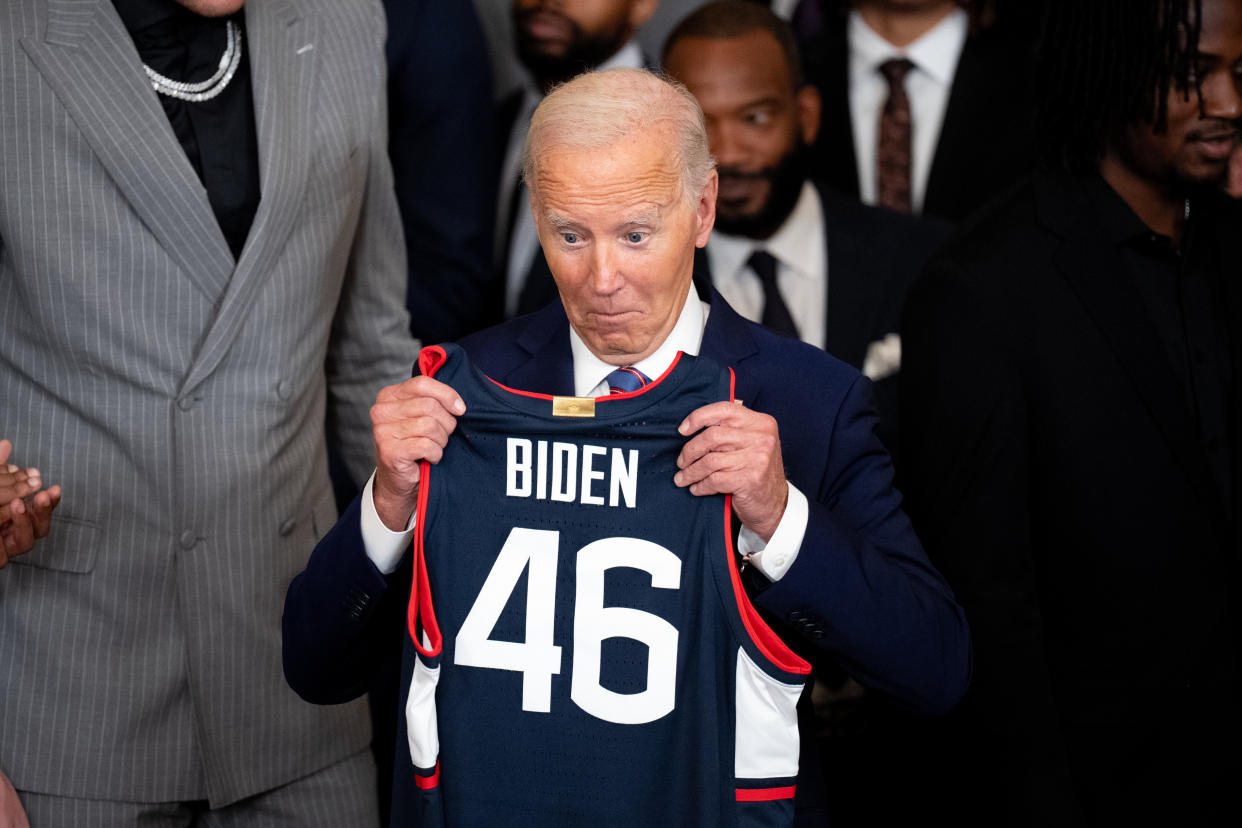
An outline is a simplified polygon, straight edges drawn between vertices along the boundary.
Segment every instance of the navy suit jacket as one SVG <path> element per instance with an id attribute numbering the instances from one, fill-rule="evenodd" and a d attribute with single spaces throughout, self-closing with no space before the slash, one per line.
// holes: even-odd
<path id="1" fill-rule="evenodd" d="M 827 652 L 861 682 L 891 696 L 912 709 L 935 714 L 949 710 L 964 693 L 972 667 L 967 622 L 944 580 L 929 562 L 900 505 L 900 494 L 893 488 L 890 458 L 877 437 L 869 382 L 855 370 L 817 348 L 774 334 L 739 317 L 714 290 L 700 353 L 736 370 L 736 397 L 750 407 L 776 417 L 780 431 L 786 475 L 809 499 L 809 520 L 799 556 L 781 581 L 756 586 L 755 602 L 793 647 L 810 645 Z M 401 575 L 382 576 L 366 556 L 361 537 L 357 499 L 315 549 L 307 567 L 290 585 L 284 616 L 284 669 L 291 686 L 310 702 L 338 703 L 364 693 L 379 662 L 399 645 L 408 591 L 397 588 Z M 574 393 L 568 322 L 559 301 L 538 312 L 476 334 L 460 342 L 474 363 L 490 377 L 511 387 L 565 395 Z M 402 795 L 414 789 L 398 762 L 393 816 L 404 813 Z M 402 733 L 395 749 L 408 750 Z"/>

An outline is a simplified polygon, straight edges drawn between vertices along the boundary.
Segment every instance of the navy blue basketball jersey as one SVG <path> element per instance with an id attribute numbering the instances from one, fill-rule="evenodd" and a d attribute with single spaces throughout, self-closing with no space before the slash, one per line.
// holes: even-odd
<path id="1" fill-rule="evenodd" d="M 421 371 L 455 388 L 467 405 L 438 465 L 422 465 L 408 629 L 418 651 L 406 709 L 410 753 L 421 792 L 425 826 L 790 826 L 799 744 L 795 706 L 809 667 L 768 629 L 743 593 L 735 561 L 727 496 L 696 497 L 672 482 L 685 439 L 676 428 L 693 409 L 732 397 L 732 373 L 707 360 L 680 354 L 666 373 L 639 391 L 598 398 L 560 398 L 509 389 L 477 372 L 457 345 L 424 348 Z"/>

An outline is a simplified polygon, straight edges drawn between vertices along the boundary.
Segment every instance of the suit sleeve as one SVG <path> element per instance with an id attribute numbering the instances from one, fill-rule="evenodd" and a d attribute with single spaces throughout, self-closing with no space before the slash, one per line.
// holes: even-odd
<path id="1" fill-rule="evenodd" d="M 1033 517 L 1028 482 L 1031 463 L 1025 437 L 1028 427 L 1020 364 L 1007 345 L 1007 338 L 990 323 L 998 314 L 984 312 L 973 290 L 950 263 L 936 263 L 909 296 L 903 320 L 902 424 L 909 512 L 933 562 L 948 579 L 971 620 L 976 653 L 973 685 L 954 722 L 964 740 L 959 747 L 981 792 L 1001 799 L 988 811 L 998 824 L 1081 825 L 1082 815 L 1066 771 L 1067 763 L 1049 677 L 1033 556 Z"/>
<path id="2" fill-rule="evenodd" d="M 484 326 L 491 303 L 486 294 L 491 287 L 493 232 L 496 198 L 491 70 L 481 25 L 472 3 L 437 0 L 384 0 L 389 22 L 388 42 L 390 125 L 389 150 L 409 257 L 408 305 L 414 334 L 428 344 L 455 340 Z"/>
<path id="3" fill-rule="evenodd" d="M 965 691 L 971 672 L 970 636 L 965 617 L 944 580 L 930 564 L 900 507 L 900 496 L 892 486 L 892 464 L 875 431 L 876 420 L 868 381 L 858 376 L 846 394 L 830 426 L 829 461 L 817 488 L 808 492 L 809 512 L 806 533 L 794 564 L 782 579 L 764 588 L 755 603 L 831 654 L 855 677 L 919 712 L 940 714 L 954 706 Z"/>
<path id="4" fill-rule="evenodd" d="M 304 571 L 294 578 L 286 595 L 283 619 L 283 664 L 287 682 L 303 698 L 315 704 L 345 703 L 366 693 L 387 662 L 399 658 L 404 629 L 404 611 L 410 575 L 409 555 L 399 568 L 388 577 L 380 573 L 366 554 L 361 534 L 359 494 L 316 547 Z"/>
<path id="5" fill-rule="evenodd" d="M 351 245 L 344 284 L 334 319 L 326 364 L 328 387 L 328 428 L 356 486 L 360 488 L 375 465 L 369 411 L 380 388 L 408 378 L 419 347 L 409 333 L 409 319 L 405 307 L 407 273 L 400 218 L 393 190 L 393 179 L 387 152 L 387 107 L 384 89 L 385 72 L 383 58 L 384 18 L 377 2 L 374 15 L 372 60 L 367 64 L 373 75 L 366 88 L 372 90 L 370 143 L 363 148 L 367 155 L 366 189 Z"/>

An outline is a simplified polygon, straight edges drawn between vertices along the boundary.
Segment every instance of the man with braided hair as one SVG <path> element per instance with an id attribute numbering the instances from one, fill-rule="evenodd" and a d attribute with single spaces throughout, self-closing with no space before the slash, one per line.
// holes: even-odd
<path id="1" fill-rule="evenodd" d="M 1049 5 L 1040 76 L 1042 171 L 945 250 L 909 295 L 903 325 L 902 417 L 909 513 L 934 562 L 948 578 L 972 621 L 976 656 L 973 686 L 955 718 L 953 771 L 970 793 L 962 825 L 1197 825 L 1235 822 L 1240 808 L 1231 789 L 1242 771 L 1238 580 L 1240 493 L 1242 315 L 1237 207 L 1219 193 L 1242 119 L 1242 0 L 1057 0 Z"/>

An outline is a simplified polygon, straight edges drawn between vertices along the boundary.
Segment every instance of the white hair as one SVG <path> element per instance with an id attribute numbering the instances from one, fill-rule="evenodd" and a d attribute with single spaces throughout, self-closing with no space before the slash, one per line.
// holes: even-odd
<path id="1" fill-rule="evenodd" d="M 716 163 L 710 153 L 704 118 L 698 102 L 684 86 L 675 80 L 646 70 L 619 68 L 586 73 L 556 87 L 545 97 L 532 116 L 523 149 L 522 170 L 527 187 L 534 193 L 536 168 L 540 157 L 552 147 L 575 150 L 593 150 L 611 146 L 623 139 L 648 132 L 659 125 L 671 128 L 675 141 L 674 152 L 682 172 L 682 196 L 691 204 L 696 204 Z"/>

